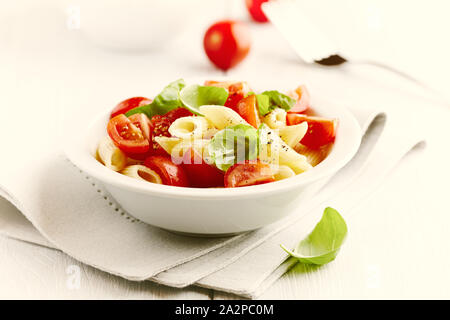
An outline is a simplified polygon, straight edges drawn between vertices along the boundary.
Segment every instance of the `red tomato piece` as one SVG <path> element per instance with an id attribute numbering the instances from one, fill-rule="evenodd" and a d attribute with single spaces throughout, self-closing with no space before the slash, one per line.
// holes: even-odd
<path id="1" fill-rule="evenodd" d="M 140 129 L 144 137 L 148 140 L 150 145 L 148 151 L 144 153 L 134 153 L 129 151 L 125 152 L 127 156 L 133 159 L 139 160 L 143 160 L 150 155 L 151 155 L 151 146 L 152 136 L 151 123 L 147 116 L 144 114 L 140 113 L 129 116 L 128 118 L 131 122 L 133 124 L 138 128 Z"/>
<path id="2" fill-rule="evenodd" d="M 168 130 L 170 126 L 175 120 L 179 118 L 194 115 L 190 111 L 184 108 L 178 108 L 168 112 L 164 115 L 157 115 L 153 116 L 151 120 L 152 136 L 152 144 L 150 152 L 151 155 L 167 155 L 167 152 L 153 139 L 157 136 L 165 136 L 169 137 L 171 136 Z"/>
<path id="3" fill-rule="evenodd" d="M 230 108 L 237 112 L 238 112 L 237 106 L 239 102 L 243 99 L 244 99 L 244 95 L 241 93 L 232 93 L 234 94 L 229 94 L 229 95 L 224 105 L 225 106 Z"/>
<path id="4" fill-rule="evenodd" d="M 251 95 L 239 101 L 236 107 L 236 111 L 240 114 L 242 118 L 248 122 L 248 123 L 256 128 L 258 128 L 261 122 L 259 116 L 259 112 L 258 112 L 256 96 L 255 95 Z"/>
<path id="5" fill-rule="evenodd" d="M 251 16 L 256 22 L 260 22 L 263 23 L 268 21 L 268 20 L 261 8 L 262 3 L 269 1 L 270 0 L 246 0 L 246 5 L 249 12 Z"/>
<path id="6" fill-rule="evenodd" d="M 273 173 L 269 165 L 258 161 L 256 162 L 251 162 L 247 161 L 244 163 L 239 163 L 234 165 L 228 169 L 225 175 L 224 180 L 224 184 L 226 188 L 235 187 L 239 187 L 263 184 L 275 181 Z"/>
<path id="7" fill-rule="evenodd" d="M 150 121 L 146 115 L 142 113 L 137 113 L 139 114 L 134 114 L 127 118 L 133 123 L 133 124 L 139 128 L 146 139 L 150 140 L 151 138 L 151 125 Z"/>
<path id="8" fill-rule="evenodd" d="M 176 120 L 179 118 L 184 117 L 191 116 L 193 115 L 188 109 L 179 107 L 181 108 L 179 108 L 175 109 L 168 112 L 164 115 L 165 118 L 169 120 L 170 124 L 171 124 Z"/>
<path id="9" fill-rule="evenodd" d="M 232 109 L 237 112 L 236 107 L 240 100 L 244 98 L 249 89 L 247 84 L 243 82 L 221 81 L 206 80 L 204 84 L 206 86 L 214 86 L 223 88 L 228 89 L 229 95 L 224 105 Z"/>
<path id="10" fill-rule="evenodd" d="M 337 119 L 330 119 L 318 117 L 309 116 L 298 114 L 287 114 L 287 125 L 293 125 L 301 123 L 305 121 L 308 123 L 308 131 L 300 142 L 304 145 L 312 149 L 318 149 L 322 146 L 334 142 L 336 134 L 337 126 Z"/>
<path id="11" fill-rule="evenodd" d="M 189 183 L 186 174 L 181 166 L 174 164 L 171 160 L 169 156 L 150 156 L 145 160 L 144 165 L 153 170 L 161 177 L 163 184 L 167 185 L 183 187 L 189 187 Z"/>
<path id="12" fill-rule="evenodd" d="M 116 146 L 124 152 L 132 154 L 142 154 L 147 152 L 150 148 L 148 137 L 145 137 L 141 129 L 130 121 L 124 114 L 120 114 L 110 120 L 107 126 L 107 131 Z"/>
<path id="13" fill-rule="evenodd" d="M 185 172 L 192 187 L 208 188 L 209 187 L 223 187 L 224 183 L 224 173 L 215 167 L 211 166 L 203 160 L 202 156 L 198 154 L 195 150 L 191 148 L 184 153 L 183 158 L 182 166 Z"/>
<path id="14" fill-rule="evenodd" d="M 205 52 L 208 57 L 215 66 L 222 70 L 227 70 L 233 67 L 242 61 L 247 55 L 250 49 L 250 33 L 248 28 L 244 23 L 237 21 L 226 20 L 215 23 L 206 31 L 203 42 Z"/>
<path id="15" fill-rule="evenodd" d="M 140 106 L 146 105 L 151 103 L 152 101 L 153 100 L 143 97 L 134 97 L 128 99 L 121 102 L 113 109 L 111 113 L 110 118 L 112 118 L 120 114 L 124 114 L 130 110 Z"/>
<path id="16" fill-rule="evenodd" d="M 298 87 L 292 92 L 291 96 L 296 99 L 296 103 L 293 108 L 290 109 L 289 112 L 301 113 L 306 111 L 310 106 L 310 96 L 309 92 L 306 87 L 306 86 L 302 85 Z"/>

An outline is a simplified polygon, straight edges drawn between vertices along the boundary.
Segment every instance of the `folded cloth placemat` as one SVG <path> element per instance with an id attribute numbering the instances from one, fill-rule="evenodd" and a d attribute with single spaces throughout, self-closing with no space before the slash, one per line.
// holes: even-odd
<path id="1" fill-rule="evenodd" d="M 80 261 L 110 273 L 132 280 L 148 279 L 171 286 L 182 287 L 195 283 L 199 285 L 251 297 L 255 297 L 280 276 L 294 262 L 290 260 L 284 263 L 286 256 L 278 246 L 279 242 L 291 246 L 303 236 L 309 226 L 318 218 L 312 209 L 335 191 L 350 182 L 358 170 L 345 169 L 332 180 L 326 188 L 327 192 L 320 192 L 321 196 L 299 208 L 299 212 L 271 226 L 252 232 L 228 238 L 196 238 L 177 235 L 142 223 L 127 215 L 103 189 L 98 183 L 75 168 L 66 160 L 53 154 L 35 162 L 33 176 L 21 181 L 4 185 L 2 195 L 16 206 L 33 224 L 35 228 L 22 217 L 13 217 L 0 207 L 0 232 L 12 237 L 60 249 Z M 378 112 L 358 110 L 355 114 L 365 130 Z M 359 152 L 364 164 L 373 145 L 366 141 Z M 371 141 L 380 134 L 382 125 L 371 128 Z M 246 277 L 249 270 L 247 260 L 251 262 L 252 276 Z M 391 167 L 395 157 L 384 167 Z M 230 279 L 247 279 L 244 281 L 231 281 Z M 297 227 L 294 221 L 303 222 Z M 255 265 L 259 266 L 257 271 L 253 269 Z M 409 140 L 403 144 L 410 146 Z"/>

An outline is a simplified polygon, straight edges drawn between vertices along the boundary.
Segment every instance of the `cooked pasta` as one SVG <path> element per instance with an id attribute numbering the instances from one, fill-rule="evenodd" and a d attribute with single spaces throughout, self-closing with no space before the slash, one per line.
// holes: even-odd
<path id="1" fill-rule="evenodd" d="M 156 138 L 155 136 L 155 141 L 169 154 L 171 154 L 174 147 L 182 141 L 182 139 L 181 138 L 171 137 L 161 136 L 157 136 Z"/>
<path id="2" fill-rule="evenodd" d="M 309 163 L 313 166 L 316 166 L 326 158 L 329 152 L 329 146 L 325 146 L 317 150 L 311 149 L 299 143 L 293 148 L 298 152 L 302 154 L 307 158 Z"/>
<path id="3" fill-rule="evenodd" d="M 310 109 L 309 94 L 303 85 L 290 95 L 277 90 L 251 91 L 247 83 L 240 81 L 206 81 L 203 86 L 195 84 L 187 85 L 182 78 L 169 84 L 157 95 L 151 99 L 143 97 L 134 97 L 120 102 L 112 111 L 106 127 L 108 137 L 103 139 L 98 146 L 96 155 L 99 161 L 109 168 L 132 178 L 154 183 L 180 187 L 209 188 L 223 187 L 227 188 L 242 187 L 263 184 L 286 179 L 302 173 L 317 165 L 326 158 L 335 141 L 338 119 L 310 116 L 315 111 Z"/>
<path id="4" fill-rule="evenodd" d="M 211 161 L 210 160 L 208 149 L 208 145 L 210 140 L 205 139 L 201 139 L 193 140 L 185 139 L 173 147 L 170 154 L 172 158 L 172 160 L 176 163 L 181 160 L 184 154 L 187 150 L 192 149 L 199 155 L 207 162 Z"/>
<path id="5" fill-rule="evenodd" d="M 123 169 L 127 164 L 127 157 L 119 148 L 115 146 L 112 140 L 108 136 L 103 138 L 100 142 L 97 150 L 97 154 L 99 159 L 104 165 L 110 169 L 115 171 L 119 171 Z"/>
<path id="6" fill-rule="evenodd" d="M 121 173 L 127 176 L 140 180 L 142 180 L 158 184 L 162 184 L 162 180 L 158 174 L 154 171 L 147 167 L 143 165 L 131 165 L 122 170 Z"/>
<path id="7" fill-rule="evenodd" d="M 303 138 L 306 133 L 308 129 L 308 125 L 306 121 L 297 125 L 286 126 L 282 128 L 280 128 L 278 132 L 281 139 L 288 145 L 292 148 L 296 146 L 299 141 Z"/>
<path id="8" fill-rule="evenodd" d="M 193 138 L 196 139 L 209 138 L 214 135 L 217 130 L 213 128 L 212 124 L 204 117 L 192 116 L 187 117 L 183 117 L 176 120 L 171 124 L 168 130 L 172 136 L 184 139 L 189 139 Z"/>
<path id="9" fill-rule="evenodd" d="M 286 179 L 292 177 L 296 175 L 294 171 L 288 166 L 284 165 L 281 165 L 277 167 L 274 173 L 274 176 L 276 181 Z"/>
<path id="10" fill-rule="evenodd" d="M 223 106 L 211 105 L 206 105 L 199 108 L 200 112 L 205 115 L 206 119 L 210 121 L 219 131 L 229 126 L 240 124 L 248 124 L 238 113 L 231 109 Z"/>
<path id="11" fill-rule="evenodd" d="M 271 164 L 280 165 L 286 165 L 290 167 L 297 175 L 312 168 L 312 167 L 308 162 L 306 157 L 298 153 L 288 145 L 277 135 L 275 131 L 269 128 L 265 128 L 265 134 L 262 135 L 260 143 L 260 152 L 259 157 L 261 160 Z"/>
<path id="12" fill-rule="evenodd" d="M 286 111 L 280 108 L 275 109 L 264 116 L 263 121 L 266 124 L 271 128 L 273 129 L 277 129 L 281 128 L 286 127 L 286 115 L 287 115 Z"/>
<path id="13" fill-rule="evenodd" d="M 134 159 L 129 157 L 127 159 L 126 165 L 129 166 L 133 165 L 142 164 L 143 162 L 143 160 Z"/>

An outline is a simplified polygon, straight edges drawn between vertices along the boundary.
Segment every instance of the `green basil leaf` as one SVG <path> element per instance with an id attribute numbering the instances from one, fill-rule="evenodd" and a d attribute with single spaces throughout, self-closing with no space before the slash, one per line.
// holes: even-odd
<path id="1" fill-rule="evenodd" d="M 219 169 L 223 171 L 227 170 L 236 163 L 240 163 L 246 160 L 253 160 L 257 158 L 258 150 L 258 134 L 256 129 L 251 126 L 243 124 L 240 124 L 228 127 L 216 133 L 208 145 L 208 151 L 211 156 L 212 160 Z"/>
<path id="2" fill-rule="evenodd" d="M 311 233 L 303 240 L 299 244 L 295 250 L 291 251 L 287 249 L 282 245 L 281 246 L 290 256 L 297 258 L 301 262 L 307 264 L 323 265 L 332 261 L 336 258 L 337 254 L 347 235 L 347 226 L 342 216 L 333 208 L 327 207 L 324 211 L 322 218 Z"/>
<path id="3" fill-rule="evenodd" d="M 151 119 L 155 115 L 163 115 L 172 110 L 182 106 L 179 96 L 179 92 L 185 87 L 185 83 L 183 79 L 179 79 L 171 83 L 164 88 L 154 99 L 150 104 L 138 107 L 129 111 L 124 115 L 129 116 L 138 113 L 143 113 L 147 115 Z"/>
<path id="4" fill-rule="evenodd" d="M 259 114 L 264 115 L 270 112 L 271 107 L 270 100 L 269 96 L 268 96 L 264 94 L 258 94 L 256 95 L 257 105 L 259 110 Z"/>
<path id="5" fill-rule="evenodd" d="M 180 98 L 183 105 L 193 113 L 198 115 L 202 115 L 197 107 L 204 105 L 224 105 L 228 97 L 228 91 L 224 88 L 209 86 L 192 85 L 184 88 L 180 93 Z"/>
<path id="6" fill-rule="evenodd" d="M 267 96 L 269 100 L 268 107 L 265 103 L 262 107 L 258 106 L 260 111 L 261 115 L 264 115 L 268 113 L 277 107 L 285 109 L 287 111 L 291 109 L 295 104 L 296 100 L 290 97 L 275 90 L 270 90 L 272 91 L 266 91 L 261 94 L 262 95 Z"/>

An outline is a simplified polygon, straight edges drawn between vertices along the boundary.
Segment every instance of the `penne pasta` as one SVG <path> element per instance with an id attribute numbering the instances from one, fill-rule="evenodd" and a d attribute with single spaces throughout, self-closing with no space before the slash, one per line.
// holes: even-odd
<path id="1" fill-rule="evenodd" d="M 147 167 L 143 165 L 131 165 L 122 170 L 121 173 L 132 178 L 158 184 L 162 184 L 162 181 L 159 175 L 154 171 Z"/>
<path id="2" fill-rule="evenodd" d="M 263 121 L 266 124 L 272 129 L 277 129 L 281 128 L 286 127 L 286 115 L 287 115 L 286 111 L 280 108 L 275 109 L 264 116 Z"/>
<path id="3" fill-rule="evenodd" d="M 97 154 L 99 159 L 104 165 L 110 169 L 115 171 L 119 171 L 123 169 L 127 164 L 127 158 L 125 154 L 118 148 L 114 144 L 112 140 L 107 136 L 101 140 L 97 149 Z"/>
<path id="4" fill-rule="evenodd" d="M 272 164 L 277 165 L 287 165 L 297 174 L 301 173 L 308 170 L 312 168 L 312 167 L 308 162 L 306 157 L 298 153 L 283 141 L 276 133 L 276 132 L 266 126 L 266 127 L 260 137 L 260 152 L 259 157 L 261 161 Z"/>
<path id="5" fill-rule="evenodd" d="M 128 166 L 132 165 L 141 164 L 143 163 L 143 160 L 134 159 L 129 157 L 128 156 L 126 165 Z"/>
<path id="6" fill-rule="evenodd" d="M 308 129 L 308 125 L 307 122 L 305 122 L 295 125 L 287 126 L 280 128 L 278 132 L 281 139 L 288 145 L 293 148 L 294 147 L 299 143 L 306 133 Z"/>
<path id="7" fill-rule="evenodd" d="M 286 149 L 282 148 L 282 152 L 280 152 L 280 164 L 289 166 L 296 174 L 299 174 L 304 172 L 312 168 L 311 164 L 309 164 L 306 157 L 298 153 L 291 148 L 289 146 L 289 149 Z"/>
<path id="8" fill-rule="evenodd" d="M 169 154 L 171 154 L 174 147 L 182 141 L 182 139 L 181 138 L 171 137 L 161 136 L 157 136 L 156 138 L 155 136 L 155 141 Z"/>
<path id="9" fill-rule="evenodd" d="M 325 146 L 317 150 L 311 149 L 299 143 L 295 146 L 295 150 L 303 155 L 307 158 L 309 163 L 313 166 L 316 166 L 326 158 L 330 150 L 330 146 Z"/>
<path id="10" fill-rule="evenodd" d="M 185 139 L 187 140 L 183 140 L 175 146 L 170 154 L 174 163 L 179 164 L 181 163 L 184 153 L 190 149 L 193 149 L 197 154 L 201 156 L 204 161 L 211 164 L 211 161 L 208 150 L 208 145 L 211 140 L 203 139 L 189 140 Z"/>
<path id="11" fill-rule="evenodd" d="M 211 138 L 215 133 L 217 131 L 209 121 L 205 117 L 193 116 L 189 116 L 187 117 L 183 117 L 176 120 L 171 124 L 168 130 L 171 135 L 178 138 L 187 139 L 194 139 Z"/>
<path id="12" fill-rule="evenodd" d="M 248 124 L 239 114 L 230 108 L 222 106 L 210 105 L 205 105 L 199 107 L 200 112 L 205 115 L 206 119 L 212 123 L 219 131 L 229 126 L 240 124 Z"/>
<path id="13" fill-rule="evenodd" d="M 276 181 L 282 180 L 285 179 L 292 177 L 296 175 L 294 171 L 288 166 L 284 165 L 280 165 L 275 171 L 274 176 Z"/>

